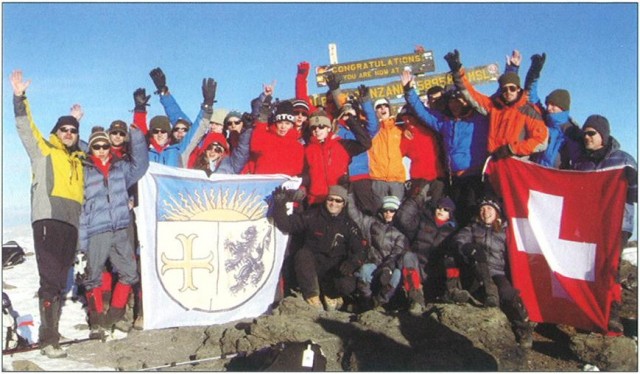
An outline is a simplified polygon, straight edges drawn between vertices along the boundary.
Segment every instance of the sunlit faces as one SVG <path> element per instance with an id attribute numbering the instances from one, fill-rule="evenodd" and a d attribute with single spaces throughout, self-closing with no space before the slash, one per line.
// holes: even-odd
<path id="1" fill-rule="evenodd" d="M 285 136 L 294 125 L 294 123 L 286 120 L 282 120 L 275 123 L 276 130 L 276 134 L 279 136 Z"/>
<path id="2" fill-rule="evenodd" d="M 519 91 L 520 91 L 519 87 L 514 84 L 506 84 L 500 87 L 503 99 L 508 103 L 514 102 L 518 97 Z"/>
<path id="3" fill-rule="evenodd" d="M 233 116 L 233 117 L 228 118 L 226 122 L 226 126 L 228 127 L 229 131 L 234 131 L 239 133 L 241 132 L 243 127 L 243 123 L 241 119 L 237 117 Z"/>
<path id="4" fill-rule="evenodd" d="M 587 150 L 594 151 L 600 149 L 604 147 L 603 140 L 601 134 L 591 127 L 586 127 L 583 132 L 583 138 L 585 147 Z"/>
<path id="5" fill-rule="evenodd" d="M 300 129 L 303 124 L 308 118 L 308 112 L 307 112 L 303 110 L 297 110 L 297 109 L 293 111 L 293 112 L 295 116 L 295 125 L 297 129 Z"/>
<path id="6" fill-rule="evenodd" d="M 224 127 L 223 124 L 216 122 L 212 121 L 209 123 L 209 127 L 208 131 L 212 133 L 218 133 L 222 134 L 223 132 Z"/>
<path id="7" fill-rule="evenodd" d="M 451 215 L 450 209 L 442 207 L 437 207 L 435 211 L 435 215 L 437 219 L 443 221 L 447 221 L 450 219 Z"/>
<path id="8" fill-rule="evenodd" d="M 330 131 L 330 127 L 326 125 L 315 125 L 310 127 L 310 129 L 313 135 L 318 141 L 322 142 L 327 138 Z"/>
<path id="9" fill-rule="evenodd" d="M 181 123 L 177 123 L 173 128 L 172 131 L 172 135 L 177 141 L 181 141 L 184 137 L 188 131 L 188 127 Z"/>
<path id="10" fill-rule="evenodd" d="M 379 120 L 384 120 L 389 118 L 391 113 L 389 104 L 383 103 L 384 104 L 380 104 L 375 107 L 376 114 Z"/>
<path id="11" fill-rule="evenodd" d="M 547 112 L 550 113 L 558 113 L 563 112 L 563 109 L 551 103 L 547 103 Z"/>
<path id="12" fill-rule="evenodd" d="M 205 155 L 208 160 L 211 161 L 215 161 L 221 158 L 224 153 L 224 149 L 222 145 L 219 143 L 215 142 L 211 144 L 210 144 L 205 151 Z"/>
<path id="13" fill-rule="evenodd" d="M 121 146 L 124 142 L 126 137 L 126 133 L 123 131 L 117 130 L 109 133 L 109 137 L 110 141 L 111 144 L 116 147 Z"/>
<path id="14" fill-rule="evenodd" d="M 106 160 L 108 158 L 111 146 L 111 144 L 104 142 L 97 142 L 93 144 L 92 144 L 90 149 L 92 154 L 98 158 L 102 160 Z"/>
<path id="15" fill-rule="evenodd" d="M 396 213 L 397 210 L 393 209 L 383 209 L 382 212 L 384 221 L 387 222 L 391 222 Z"/>
<path id="16" fill-rule="evenodd" d="M 64 126 L 60 126 L 56 132 L 56 134 L 65 146 L 70 147 L 76 144 L 78 140 L 78 129 L 73 126 L 66 126 L 62 125 Z"/>
<path id="17" fill-rule="evenodd" d="M 498 213 L 496 209 L 492 206 L 490 205 L 482 205 L 479 212 L 479 216 L 482 222 L 487 225 L 491 225 L 498 217 Z"/>
<path id="18" fill-rule="evenodd" d="M 166 130 L 157 128 L 156 128 L 152 130 L 152 137 L 158 145 L 163 146 L 168 143 L 169 139 L 169 135 Z"/>
<path id="19" fill-rule="evenodd" d="M 336 215 L 340 213 L 343 209 L 345 205 L 345 200 L 342 198 L 338 196 L 334 195 L 329 195 L 326 199 L 325 201 L 326 207 L 330 214 L 332 215 Z"/>

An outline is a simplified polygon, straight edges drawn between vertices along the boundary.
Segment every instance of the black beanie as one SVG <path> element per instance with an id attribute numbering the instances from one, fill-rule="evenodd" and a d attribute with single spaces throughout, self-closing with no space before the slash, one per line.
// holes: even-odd
<path id="1" fill-rule="evenodd" d="M 51 131 L 51 134 L 55 134 L 61 126 L 68 125 L 73 126 L 77 129 L 79 129 L 79 124 L 78 120 L 74 117 L 69 115 L 70 116 L 62 116 L 60 117 Z"/>
<path id="2" fill-rule="evenodd" d="M 274 122 L 284 121 L 288 121 L 295 124 L 296 118 L 293 112 L 293 104 L 289 101 L 283 101 L 278 104 L 275 114 Z"/>
<path id="3" fill-rule="evenodd" d="M 610 133 L 610 126 L 608 120 L 604 117 L 600 115 L 590 115 L 586 120 L 582 128 L 583 132 L 588 127 L 592 128 L 598 132 L 602 136 L 603 145 L 607 145 L 609 141 Z"/>
<path id="4" fill-rule="evenodd" d="M 568 111 L 570 108 L 570 95 L 568 91 L 564 89 L 556 89 L 549 94 L 546 98 L 545 101 L 547 105 L 552 104 L 559 107 L 564 111 Z"/>
<path id="5" fill-rule="evenodd" d="M 518 75 L 514 72 L 506 72 L 499 77 L 498 82 L 500 87 L 501 87 L 507 84 L 513 84 L 517 86 L 517 87 L 521 87 L 520 83 L 520 79 Z"/>

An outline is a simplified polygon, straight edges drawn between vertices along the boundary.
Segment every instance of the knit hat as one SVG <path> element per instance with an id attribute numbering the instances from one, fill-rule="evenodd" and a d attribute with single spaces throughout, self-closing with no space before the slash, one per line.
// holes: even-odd
<path id="1" fill-rule="evenodd" d="M 94 126 L 88 142 L 90 149 L 93 145 L 93 144 L 101 141 L 110 144 L 110 141 L 107 133 L 105 132 L 103 127 L 99 126 Z"/>
<path id="2" fill-rule="evenodd" d="M 547 105 L 552 104 L 559 107 L 564 111 L 568 111 L 570 108 L 570 95 L 568 91 L 564 89 L 556 89 L 549 94 L 546 98 L 545 101 Z"/>
<path id="3" fill-rule="evenodd" d="M 449 197 L 445 196 L 440 198 L 437 202 L 436 207 L 443 208 L 447 209 L 452 214 L 455 210 L 455 204 Z"/>
<path id="4" fill-rule="evenodd" d="M 79 124 L 78 120 L 74 117 L 69 115 L 70 116 L 62 116 L 60 117 L 51 131 L 51 134 L 55 134 L 61 126 L 68 125 L 73 126 L 77 129 L 79 129 Z"/>
<path id="5" fill-rule="evenodd" d="M 171 127 L 169 119 L 167 116 L 158 115 L 158 116 L 153 117 L 150 122 L 149 128 L 149 132 L 153 132 L 153 130 L 157 129 L 166 130 L 164 131 L 169 132 L 171 131 Z"/>
<path id="6" fill-rule="evenodd" d="M 225 119 L 227 116 L 229 112 L 227 109 L 223 109 L 222 108 L 218 109 L 214 109 L 213 113 L 210 119 L 210 123 L 213 122 L 218 123 L 224 125 L 225 121 Z"/>
<path id="7" fill-rule="evenodd" d="M 289 101 L 283 101 L 278 104 L 275 114 L 274 122 L 287 121 L 294 123 L 296 119 L 293 113 L 293 104 Z"/>
<path id="8" fill-rule="evenodd" d="M 201 148 L 203 151 L 207 149 L 210 145 L 214 144 L 218 144 L 224 148 L 225 152 L 229 152 L 229 145 L 226 139 L 223 134 L 210 132 L 205 138 L 203 141 L 202 148 Z"/>
<path id="9" fill-rule="evenodd" d="M 590 115 L 586 120 L 582 128 L 583 132 L 587 127 L 590 127 L 597 131 L 601 136 L 602 138 L 603 145 L 607 145 L 609 141 L 610 133 L 610 126 L 608 120 L 604 117 L 600 115 Z"/>
<path id="10" fill-rule="evenodd" d="M 316 126 L 321 126 L 323 125 L 331 127 L 331 121 L 325 111 L 320 109 L 315 111 L 310 115 L 308 120 L 309 122 L 309 127 Z"/>
<path id="11" fill-rule="evenodd" d="M 514 72 L 509 71 L 503 74 L 499 77 L 498 82 L 500 87 L 502 87 L 507 84 L 513 84 L 517 86 L 517 87 L 521 87 L 520 83 L 520 79 L 518 75 Z"/>
<path id="12" fill-rule="evenodd" d="M 306 112 L 307 113 L 309 113 L 310 109 L 308 104 L 305 101 L 296 99 L 292 101 L 293 109 L 296 110 L 302 110 Z"/>
<path id="13" fill-rule="evenodd" d="M 429 97 L 430 96 L 435 94 L 444 92 L 444 88 L 442 86 L 436 85 L 429 88 L 426 93 Z"/>
<path id="14" fill-rule="evenodd" d="M 116 120 L 111 123 L 108 132 L 111 133 L 115 131 L 122 131 L 126 134 L 128 131 L 127 126 L 125 122 L 121 120 Z"/>
<path id="15" fill-rule="evenodd" d="M 501 208 L 499 204 L 495 199 L 488 196 L 485 196 L 480 200 L 478 204 L 478 208 L 483 207 L 481 206 L 487 205 L 491 206 L 499 213 L 497 214 L 501 214 Z"/>
<path id="16" fill-rule="evenodd" d="M 180 119 L 177 119 L 174 125 L 174 128 L 177 124 L 181 123 L 183 124 L 187 127 L 187 131 L 190 128 L 191 124 L 188 120 L 183 118 L 178 118 Z"/>
<path id="17" fill-rule="evenodd" d="M 331 195 L 340 197 L 341 198 L 346 201 L 347 197 L 347 191 L 343 186 L 339 185 L 334 185 L 329 187 L 329 190 L 328 195 L 331 196 Z"/>
<path id="18" fill-rule="evenodd" d="M 385 98 L 381 98 L 381 99 L 376 100 L 374 104 L 374 108 L 376 108 L 380 105 L 386 105 L 390 106 L 390 104 L 389 100 Z"/>
<path id="19" fill-rule="evenodd" d="M 240 112 L 236 111 L 231 111 L 224 117 L 223 124 L 226 125 L 227 125 L 228 120 L 233 117 L 237 117 L 238 119 L 242 120 L 242 115 Z"/>
<path id="20" fill-rule="evenodd" d="M 385 196 L 382 200 L 382 204 L 381 209 L 384 210 L 391 209 L 396 210 L 399 208 L 400 204 L 401 203 L 399 198 L 395 196 L 391 195 L 387 196 Z"/>

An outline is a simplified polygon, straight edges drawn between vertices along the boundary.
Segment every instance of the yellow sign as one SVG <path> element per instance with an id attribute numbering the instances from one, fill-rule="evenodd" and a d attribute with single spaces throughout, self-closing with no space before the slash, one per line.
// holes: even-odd
<path id="1" fill-rule="evenodd" d="M 472 84 L 482 84 L 497 81 L 500 74 L 498 64 L 491 64 L 482 66 L 466 69 L 465 75 Z M 443 87 L 454 84 L 451 73 L 443 73 L 434 75 L 422 76 L 417 76 L 415 79 L 418 92 L 423 93 L 430 88 L 437 85 Z M 390 99 L 403 97 L 404 93 L 401 82 L 399 80 L 383 85 L 369 87 L 370 95 L 372 100 L 376 100 L 382 98 L 386 98 Z M 319 94 L 317 95 L 311 95 L 310 99 L 315 106 L 326 106 L 326 94 Z M 357 96 L 357 90 L 342 89 L 342 92 L 350 95 Z"/>
<path id="2" fill-rule="evenodd" d="M 326 86 L 324 75 L 330 71 L 343 83 L 355 82 L 390 77 L 395 76 L 399 76 L 404 69 L 410 69 L 415 74 L 421 74 L 435 71 L 435 66 L 432 51 L 426 51 L 423 53 L 416 53 L 371 59 L 339 64 L 319 66 L 316 69 L 316 79 L 318 87 Z"/>

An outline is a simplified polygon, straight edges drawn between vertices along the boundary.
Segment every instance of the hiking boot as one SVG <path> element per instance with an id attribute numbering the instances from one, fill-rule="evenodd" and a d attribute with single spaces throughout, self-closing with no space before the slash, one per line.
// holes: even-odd
<path id="1" fill-rule="evenodd" d="M 521 324 L 517 324 L 515 331 L 516 338 L 519 344 L 522 349 L 531 349 L 533 341 L 532 332 L 533 329 L 530 323 L 526 322 Z"/>
<path id="2" fill-rule="evenodd" d="M 144 322 L 143 316 L 138 316 L 135 320 L 133 324 L 133 328 L 136 330 L 143 330 Z"/>
<path id="3" fill-rule="evenodd" d="M 105 340 L 106 336 L 106 332 L 104 328 L 101 326 L 92 326 L 90 330 L 89 337 L 89 339 L 96 340 Z"/>
<path id="4" fill-rule="evenodd" d="M 333 311 L 338 310 L 342 307 L 343 303 L 343 299 L 340 297 L 334 298 L 330 298 L 324 295 L 323 300 L 324 298 L 325 310 L 328 311 Z"/>
<path id="5" fill-rule="evenodd" d="M 319 296 L 312 296 L 304 300 L 307 302 L 307 303 L 317 309 L 322 310 L 323 310 L 323 306 Z"/>
<path id="6" fill-rule="evenodd" d="M 497 307 L 499 304 L 499 300 L 497 296 L 493 295 L 487 295 L 486 299 L 485 297 L 484 306 L 487 307 Z"/>
<path id="7" fill-rule="evenodd" d="M 123 332 L 128 333 L 130 332 L 132 328 L 132 324 L 127 320 L 119 320 L 113 325 L 115 329 L 116 329 Z"/>
<path id="8" fill-rule="evenodd" d="M 48 345 L 41 349 L 41 354 L 46 356 L 51 359 L 59 358 L 63 358 L 67 357 L 67 353 L 59 346 L 52 345 Z"/>
<path id="9" fill-rule="evenodd" d="M 467 303 L 471 297 L 471 296 L 468 291 L 455 288 L 449 291 L 447 291 L 447 298 L 452 301 L 451 302 L 460 304 L 465 303 Z"/>

